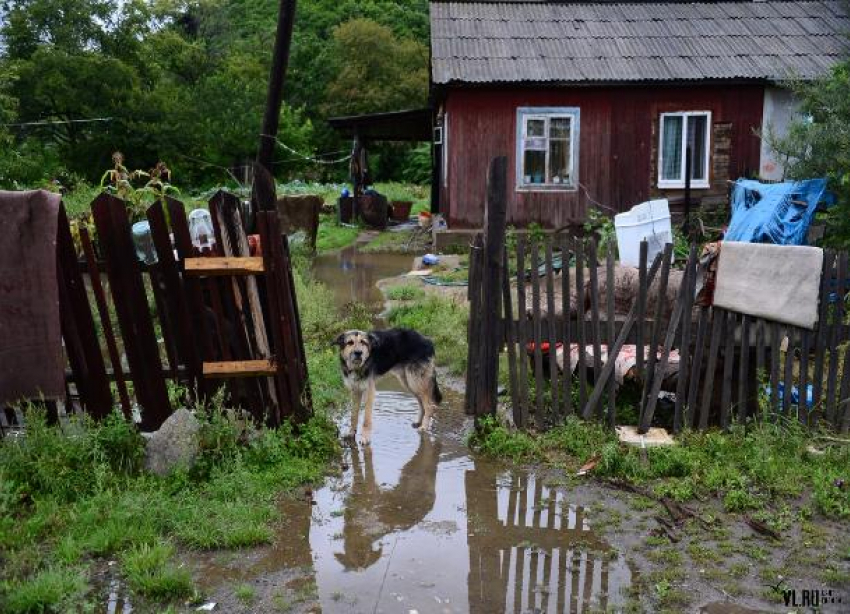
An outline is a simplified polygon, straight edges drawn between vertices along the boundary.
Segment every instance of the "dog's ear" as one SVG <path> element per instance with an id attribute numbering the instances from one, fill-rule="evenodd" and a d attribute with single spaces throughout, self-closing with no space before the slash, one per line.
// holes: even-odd
<path id="1" fill-rule="evenodd" d="M 372 350 L 380 345 L 380 339 L 378 335 L 373 332 L 369 332 L 367 336 L 369 342 L 369 346 Z"/>
<path id="2" fill-rule="evenodd" d="M 336 346 L 340 348 L 344 347 L 345 339 L 345 333 L 343 333 L 339 335 L 331 342 L 331 346 Z"/>

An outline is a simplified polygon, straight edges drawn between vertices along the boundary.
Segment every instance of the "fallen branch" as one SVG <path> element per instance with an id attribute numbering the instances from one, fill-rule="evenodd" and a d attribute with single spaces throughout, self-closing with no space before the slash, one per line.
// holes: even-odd
<path id="1" fill-rule="evenodd" d="M 747 524 L 755 531 L 760 534 L 776 540 L 781 540 L 781 535 L 764 523 L 745 515 L 744 519 Z"/>

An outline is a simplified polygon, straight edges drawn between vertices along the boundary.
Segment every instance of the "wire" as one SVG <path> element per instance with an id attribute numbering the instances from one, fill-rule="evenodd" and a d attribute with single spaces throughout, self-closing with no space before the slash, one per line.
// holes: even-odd
<path id="1" fill-rule="evenodd" d="M 590 194 L 587 188 L 582 183 L 578 183 L 578 186 L 583 190 L 586 197 L 591 203 L 600 208 L 608 211 L 615 214 L 620 212 L 618 210 L 612 207 L 603 204 L 595 200 Z"/>
<path id="2" fill-rule="evenodd" d="M 103 118 L 80 119 L 64 120 L 42 120 L 30 122 L 12 123 L 8 123 L 0 124 L 5 127 L 15 127 L 38 126 L 59 125 L 63 125 L 81 123 L 103 122 L 112 121 L 113 117 L 105 117 Z"/>
<path id="3" fill-rule="evenodd" d="M 279 146 L 302 159 L 303 160 L 321 164 L 330 165 L 337 164 L 348 161 L 351 157 L 351 154 L 335 160 L 322 160 L 315 157 L 306 155 L 290 147 L 272 135 L 260 134 L 261 137 L 273 139 Z"/>

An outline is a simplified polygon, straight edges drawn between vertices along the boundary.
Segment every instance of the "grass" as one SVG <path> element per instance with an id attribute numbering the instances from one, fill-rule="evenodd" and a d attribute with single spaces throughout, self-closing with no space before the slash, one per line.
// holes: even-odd
<path id="1" fill-rule="evenodd" d="M 142 442 L 137 433 L 117 413 L 100 423 L 74 418 L 63 428 L 47 425 L 42 411 L 32 408 L 27 411 L 27 436 L 0 440 L 0 578 L 0 611 L 75 611 L 83 607 L 89 582 L 86 574 L 91 562 L 108 557 L 120 561 L 120 570 L 135 594 L 161 603 L 192 593 L 189 574 L 174 563 L 176 548 L 235 548 L 272 542 L 274 535 L 272 524 L 279 514 L 275 504 L 278 494 L 321 479 L 328 463 L 338 452 L 335 426 L 321 413 L 298 430 L 287 424 L 277 430 L 259 429 L 245 437 L 244 425 L 219 406 L 195 408 L 202 423 L 200 457 L 194 468 L 162 478 L 141 472 Z"/>
<path id="2" fill-rule="evenodd" d="M 125 554 L 122 562 L 124 574 L 131 589 L 138 594 L 160 601 L 172 600 L 190 595 L 193 589 L 191 575 L 187 569 L 178 567 L 173 563 L 174 549 L 172 545 L 163 542 L 152 545 L 140 544 L 133 547 Z"/>
<path id="3" fill-rule="evenodd" d="M 810 494 L 813 508 L 822 515 L 837 519 L 850 519 L 850 490 L 843 488 L 842 480 L 850 463 L 850 446 L 829 446 L 821 456 L 807 451 L 812 437 L 794 420 L 778 423 L 761 422 L 735 426 L 727 433 L 715 431 L 682 433 L 676 446 L 647 449 L 644 453 L 633 447 L 621 446 L 614 436 L 599 425 L 570 418 L 565 423 L 537 436 L 510 430 L 493 419 L 484 420 L 470 442 L 483 453 L 525 462 L 547 462 L 574 469 L 594 456 L 600 457 L 593 474 L 644 485 L 659 495 L 665 495 L 681 502 L 714 497 L 721 500 L 727 512 L 767 511 L 780 523 L 787 523 L 788 511 Z"/>
<path id="4" fill-rule="evenodd" d="M 457 302 L 449 298 L 432 295 L 414 303 L 402 305 L 393 308 L 388 315 L 388 320 L 391 326 L 412 328 L 431 338 L 437 348 L 436 359 L 438 365 L 446 367 L 452 375 L 460 376 L 465 372 L 468 348 L 467 337 L 468 305 L 464 302 Z"/>
<path id="5" fill-rule="evenodd" d="M 243 583 L 236 587 L 234 594 L 239 601 L 248 606 L 256 600 L 256 591 L 250 584 Z"/>
<path id="6" fill-rule="evenodd" d="M 356 226 L 344 226 L 337 223 L 335 216 L 329 215 L 322 215 L 320 218 L 320 223 L 317 236 L 316 247 L 318 253 L 325 253 L 339 250 L 354 243 L 359 235 L 361 229 Z"/>
<path id="7" fill-rule="evenodd" d="M 400 285 L 388 289 L 386 293 L 387 298 L 391 300 L 404 301 L 410 301 L 422 299 L 425 295 L 424 289 L 419 286 L 411 285 Z"/>
<path id="8" fill-rule="evenodd" d="M 374 252 L 378 253 L 385 252 L 414 252 L 419 250 L 421 242 L 411 243 L 411 233 L 407 232 L 391 232 L 380 232 L 380 234 L 359 249 L 366 253 Z"/>

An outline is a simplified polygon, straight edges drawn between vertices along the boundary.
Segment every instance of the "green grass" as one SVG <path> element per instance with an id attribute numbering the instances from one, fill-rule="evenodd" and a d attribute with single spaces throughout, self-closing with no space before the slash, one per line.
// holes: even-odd
<path id="1" fill-rule="evenodd" d="M 256 598 L 256 592 L 251 585 L 244 583 L 236 587 L 234 593 L 237 599 L 244 604 L 248 605 L 254 602 Z"/>
<path id="2" fill-rule="evenodd" d="M 137 433 L 117 415 L 97 424 L 87 419 L 72 419 L 64 429 L 47 425 L 42 411 L 27 410 L 27 437 L 0 440 L 0 584 L 0 611 L 79 610 L 85 594 L 85 569 L 93 559 L 116 558 L 133 591 L 155 600 L 169 600 L 191 592 L 188 573 L 173 564 L 174 548 L 234 548 L 269 543 L 274 539 L 273 523 L 279 515 L 275 502 L 279 494 L 322 479 L 329 459 L 339 453 L 335 426 L 321 413 L 297 430 L 288 423 L 276 430 L 258 429 L 246 437 L 244 424 L 218 406 L 196 408 L 202 423 L 199 460 L 193 469 L 162 478 L 141 472 L 139 462 L 143 445 Z"/>
<path id="3" fill-rule="evenodd" d="M 388 289 L 386 293 L 387 298 L 391 300 L 406 301 L 410 301 L 422 299 L 425 295 L 425 291 L 422 287 L 413 285 L 400 285 Z"/>
<path id="4" fill-rule="evenodd" d="M 318 253 L 325 253 L 339 250 L 354 243 L 360 233 L 360 228 L 356 226 L 342 226 L 337 223 L 335 216 L 322 215 L 320 218 L 320 223 L 317 236 L 316 247 Z"/>
<path id="5" fill-rule="evenodd" d="M 81 569 L 62 567 L 49 567 L 41 570 L 35 574 L 21 581 L 10 579 L 0 581 L 0 595 L 6 593 L 4 600 L 0 601 L 1 610 L 10 614 L 17 614 L 41 612 L 56 612 L 70 610 L 75 603 L 81 603 L 89 588 L 88 584 Z"/>
<path id="6" fill-rule="evenodd" d="M 451 374 L 460 375 L 465 372 L 468 347 L 467 338 L 468 307 L 465 301 L 457 302 L 449 298 L 434 296 L 429 296 L 423 300 L 393 308 L 388 315 L 388 320 L 392 326 L 411 328 L 431 338 L 436 346 L 436 360 L 438 365 L 447 367 Z"/>
<path id="7" fill-rule="evenodd" d="M 735 426 L 727 433 L 716 431 L 682 433 L 675 446 L 646 449 L 644 461 L 641 450 L 620 445 L 614 436 L 597 424 L 570 418 L 565 423 L 537 436 L 509 430 L 494 419 L 486 419 L 470 441 L 480 452 L 527 462 L 550 462 L 571 468 L 579 466 L 593 456 L 601 457 L 593 475 L 645 485 L 659 495 L 665 495 L 681 501 L 714 497 L 720 499 L 728 512 L 745 512 L 760 510 L 773 516 L 780 525 L 786 524 L 790 505 L 797 505 L 804 496 L 810 495 L 815 510 L 825 516 L 838 519 L 850 519 L 850 490 L 842 487 L 841 479 L 850 463 L 850 446 L 828 447 L 823 455 L 809 454 L 810 435 L 795 421 L 777 423 L 753 423 L 747 426 Z"/>
<path id="8" fill-rule="evenodd" d="M 360 248 L 360 251 L 367 253 L 373 252 L 377 253 L 386 252 L 404 252 L 417 250 L 418 244 L 411 243 L 411 233 L 407 232 L 393 232 L 387 231 L 379 234 L 365 245 Z"/>
<path id="9" fill-rule="evenodd" d="M 159 601 L 168 601 L 187 596 L 191 594 L 193 589 L 191 575 L 187 569 L 176 566 L 173 561 L 174 549 L 169 543 L 158 543 L 153 545 L 143 544 L 134 546 L 125 553 L 122 563 L 124 574 L 131 589 L 139 595 Z"/>

